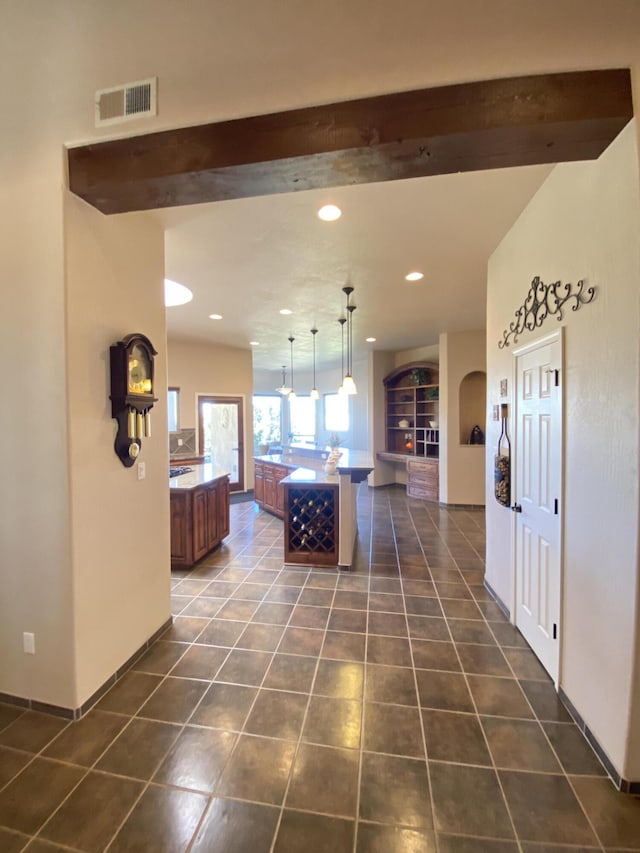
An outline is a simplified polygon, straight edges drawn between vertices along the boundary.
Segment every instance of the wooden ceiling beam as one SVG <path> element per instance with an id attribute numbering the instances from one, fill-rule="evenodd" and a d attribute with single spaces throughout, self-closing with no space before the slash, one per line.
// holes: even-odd
<path id="1" fill-rule="evenodd" d="M 68 154 L 70 190 L 104 213 L 110 214 L 301 190 L 524 165 L 551 163 L 597 158 L 633 116 L 630 74 L 628 68 L 552 74 L 485 81 L 393 94 L 173 130 L 70 148 Z"/>

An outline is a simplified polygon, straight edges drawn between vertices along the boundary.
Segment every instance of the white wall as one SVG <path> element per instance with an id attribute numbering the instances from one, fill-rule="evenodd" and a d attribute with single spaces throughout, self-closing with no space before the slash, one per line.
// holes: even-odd
<path id="1" fill-rule="evenodd" d="M 489 260 L 487 330 L 488 406 L 500 402 L 499 380 L 513 375 L 510 349 L 499 350 L 497 344 L 527 292 L 532 278 L 538 274 L 544 282 L 584 280 L 598 289 L 595 301 L 576 312 L 566 312 L 564 381 L 565 407 L 564 566 L 561 635 L 561 685 L 622 776 L 640 779 L 640 751 L 637 737 L 629 744 L 631 722 L 638 719 L 638 688 L 634 657 L 638 647 L 638 506 L 638 408 L 639 356 L 640 206 L 636 128 L 632 123 L 596 162 L 557 166 Z M 487 580 L 512 609 L 512 556 L 513 514 L 498 505 L 493 496 L 491 456 L 498 438 L 498 424 L 490 421 L 487 439 Z M 539 332 L 524 334 L 518 342 L 523 344 L 559 326 L 552 317 Z"/>
<path id="2" fill-rule="evenodd" d="M 460 384 L 465 376 L 474 371 L 484 371 L 486 367 L 486 337 L 484 330 L 440 334 L 440 463 L 439 470 L 440 502 L 451 504 L 483 505 L 485 501 L 485 449 L 477 445 L 462 444 L 460 440 L 460 424 L 464 414 L 460 412 Z M 486 433 L 484 418 L 479 425 Z"/>
<path id="3" fill-rule="evenodd" d="M 107 218 L 69 193 L 64 197 L 67 316 L 67 370 L 73 585 L 74 638 L 76 669 L 75 708 L 93 694 L 170 616 L 169 509 L 166 391 L 165 316 L 163 304 L 163 231 L 146 213 Z M 117 422 L 111 418 L 109 346 L 133 331 L 148 335 L 157 350 L 154 394 L 158 399 L 151 413 L 152 435 L 143 439 L 138 463 L 126 469 L 113 450 Z M 138 481 L 138 464 L 145 463 L 146 478 Z"/>

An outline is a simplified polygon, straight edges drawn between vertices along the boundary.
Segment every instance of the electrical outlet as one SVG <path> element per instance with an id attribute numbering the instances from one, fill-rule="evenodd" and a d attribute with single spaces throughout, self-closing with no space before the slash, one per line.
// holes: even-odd
<path id="1" fill-rule="evenodd" d="M 146 462 L 139 461 L 137 467 L 137 472 L 138 480 L 143 480 L 146 476 Z"/>
<path id="2" fill-rule="evenodd" d="M 35 654 L 35 633 L 23 632 L 23 649 L 26 654 Z"/>

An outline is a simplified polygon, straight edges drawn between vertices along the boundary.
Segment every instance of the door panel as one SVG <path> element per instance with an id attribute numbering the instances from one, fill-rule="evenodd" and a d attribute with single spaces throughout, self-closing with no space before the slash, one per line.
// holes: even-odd
<path id="1" fill-rule="evenodd" d="M 230 475 L 230 491 L 244 491 L 244 469 L 245 465 L 244 454 L 243 398 L 237 397 L 209 396 L 198 395 L 199 452 L 205 456 L 205 461 L 212 460 Z"/>
<path id="2" fill-rule="evenodd" d="M 516 355 L 516 431 L 515 454 L 515 501 L 522 508 L 516 517 L 516 623 L 543 665 L 554 679 L 558 678 L 559 659 L 557 633 L 553 631 L 560 621 L 560 599 L 561 539 L 560 516 L 556 512 L 561 494 L 562 427 L 561 388 L 555 381 L 561 361 L 560 337 L 552 341 L 528 348 Z"/>

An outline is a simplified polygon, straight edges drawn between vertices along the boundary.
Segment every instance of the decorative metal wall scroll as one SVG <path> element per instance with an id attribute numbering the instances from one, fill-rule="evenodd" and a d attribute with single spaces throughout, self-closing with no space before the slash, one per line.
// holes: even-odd
<path id="1" fill-rule="evenodd" d="M 577 311 L 581 305 L 590 303 L 595 297 L 595 287 L 585 288 L 585 280 L 579 280 L 577 284 L 567 283 L 563 284 L 559 281 L 546 285 L 536 276 L 532 281 L 523 305 L 515 313 L 515 320 L 509 324 L 509 329 L 503 332 L 503 340 L 498 342 L 499 348 L 508 347 L 512 336 L 514 344 L 525 330 L 531 331 L 540 326 L 549 315 L 556 315 L 559 322 L 563 319 L 563 307 L 570 302 L 572 311 Z"/>

